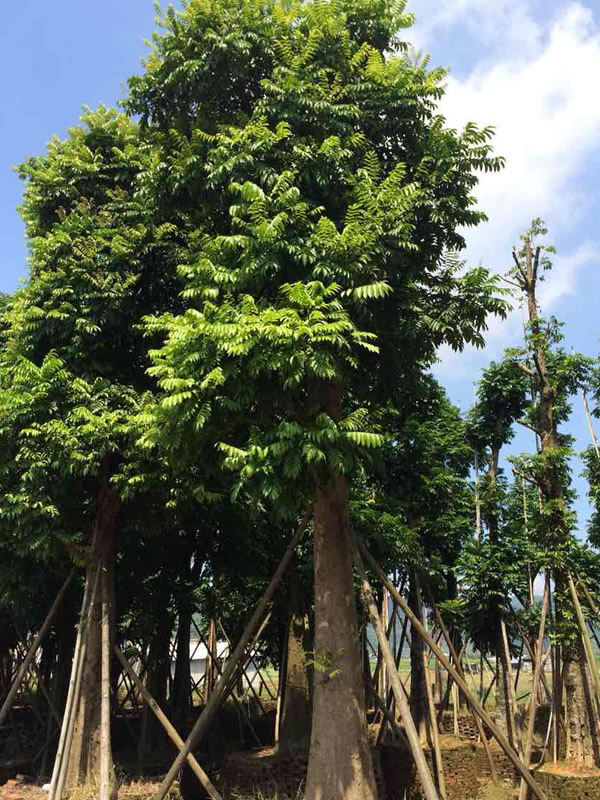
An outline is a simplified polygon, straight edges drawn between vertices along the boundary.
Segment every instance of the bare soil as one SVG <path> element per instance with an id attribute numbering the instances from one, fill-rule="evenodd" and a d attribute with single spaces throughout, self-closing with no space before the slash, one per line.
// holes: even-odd
<path id="1" fill-rule="evenodd" d="M 571 761 L 559 761 L 555 763 L 547 763 L 540 767 L 539 772 L 543 772 L 570 777 L 600 777 L 600 769 L 590 766 Z"/>
<path id="2" fill-rule="evenodd" d="M 47 800 L 48 796 L 39 786 L 34 783 L 23 780 L 12 779 L 0 787 L 0 800 Z M 160 784 L 154 780 L 142 780 L 124 784 L 120 787 L 118 796 L 120 800 L 150 800 L 155 794 Z M 97 790 L 87 790 L 83 787 L 75 790 L 71 793 L 70 800 L 97 800 Z M 180 798 L 178 786 L 175 784 L 169 795 L 170 799 Z"/>

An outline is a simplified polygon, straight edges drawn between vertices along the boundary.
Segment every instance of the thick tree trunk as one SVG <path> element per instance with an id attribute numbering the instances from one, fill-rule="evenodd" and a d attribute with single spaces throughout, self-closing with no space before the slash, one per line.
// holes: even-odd
<path id="1" fill-rule="evenodd" d="M 101 764 L 101 704 L 102 682 L 102 591 L 97 591 L 86 636 L 86 643 L 81 690 L 66 775 L 66 791 L 79 784 L 99 785 Z M 112 640 L 114 631 L 114 560 L 117 542 L 118 518 L 120 503 L 119 495 L 110 484 L 110 474 L 106 468 L 99 493 L 92 545 L 92 552 L 86 575 L 86 580 L 91 591 L 95 578 L 98 564 L 102 563 L 106 572 L 105 578 L 109 596 L 109 623 Z M 112 797 L 116 797 L 116 784 L 111 752 L 109 754 L 109 768 Z M 110 739 L 107 745 L 110 751 Z"/>
<path id="2" fill-rule="evenodd" d="M 308 621 L 304 606 L 299 578 L 297 570 L 293 569 L 290 574 L 289 617 L 284 644 L 286 652 L 283 662 L 285 666 L 285 676 L 281 685 L 282 697 L 279 727 L 278 752 L 283 753 L 299 752 L 308 750 L 311 732 L 311 710 L 307 664 L 307 653 L 310 649 Z"/>
<path id="3" fill-rule="evenodd" d="M 345 478 L 337 476 L 317 489 L 314 507 L 315 656 L 313 719 L 309 763 L 305 796 L 307 800 L 375 800 L 377 793 L 367 732 L 362 662 L 360 655 L 349 524 L 347 488 Z"/>

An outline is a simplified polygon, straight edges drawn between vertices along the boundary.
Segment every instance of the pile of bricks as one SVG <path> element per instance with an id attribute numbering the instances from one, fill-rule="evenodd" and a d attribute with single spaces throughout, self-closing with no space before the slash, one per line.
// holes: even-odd
<path id="1" fill-rule="evenodd" d="M 442 758 L 446 791 L 446 800 L 462 800 L 476 796 L 480 785 L 478 772 L 480 764 L 476 754 L 477 749 L 470 742 L 454 739 L 450 742 L 442 740 Z M 411 754 L 396 742 L 386 742 L 380 749 L 381 763 L 386 789 L 386 800 L 419 800 L 424 797 Z M 433 755 L 426 747 L 425 754 L 431 770 L 433 771 Z"/>
<path id="2" fill-rule="evenodd" d="M 296 798 L 305 781 L 308 763 L 308 754 L 277 755 L 271 747 L 263 749 L 231 754 L 226 757 L 221 767 L 219 787 L 224 798 L 254 798 L 258 790 L 268 797 L 276 794 Z"/>
<path id="3" fill-rule="evenodd" d="M 562 774 L 543 767 L 535 773 L 536 779 L 545 792 L 549 800 L 598 800 L 600 796 L 600 774 L 581 775 L 573 774 Z"/>

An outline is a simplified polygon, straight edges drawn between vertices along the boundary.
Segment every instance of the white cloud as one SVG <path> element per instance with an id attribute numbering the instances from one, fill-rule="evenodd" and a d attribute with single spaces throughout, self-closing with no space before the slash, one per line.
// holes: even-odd
<path id="1" fill-rule="evenodd" d="M 513 20 L 512 25 L 517 26 L 525 13 L 530 29 L 535 28 L 534 45 L 514 59 L 510 49 L 494 60 L 481 62 L 462 80 L 450 76 L 442 110 L 451 125 L 460 128 L 469 120 L 496 126 L 495 150 L 506 157 L 507 165 L 501 174 L 483 175 L 476 195 L 491 221 L 467 233 L 469 261 L 503 272 L 510 266 L 512 246 L 533 217 L 541 216 L 548 222 L 551 240 L 561 248 L 561 239 L 568 241 L 569 233 L 589 209 L 594 197 L 595 187 L 585 180 L 587 166 L 592 158 L 600 154 L 600 103 L 596 102 L 597 84 L 600 77 L 600 28 L 590 9 L 578 2 L 567 2 L 549 23 L 534 22 L 527 10 L 527 4 L 503 0 L 498 4 L 472 0 L 461 0 L 457 3 L 443 2 L 435 5 L 439 15 L 434 14 L 430 26 L 432 32 L 447 19 L 460 23 L 462 14 L 472 19 L 472 9 L 497 9 L 493 13 Z M 560 299 L 574 290 L 579 272 L 596 259 L 600 246 L 589 240 L 558 258 L 540 293 L 543 313 L 549 313 Z M 520 322 L 513 319 L 506 327 L 492 321 L 488 341 L 492 350 L 483 361 L 497 356 L 512 337 L 520 334 Z M 444 363 L 438 371 L 456 376 L 461 358 L 444 354 Z M 482 359 L 462 356 L 462 369 L 468 374 Z"/>
<path id="2" fill-rule="evenodd" d="M 428 49 L 434 43 L 437 36 L 444 35 L 453 26 L 459 23 L 463 31 L 476 37 L 478 42 L 506 52 L 508 48 L 522 52 L 524 47 L 530 49 L 538 44 L 540 36 L 540 27 L 535 21 L 525 0 L 411 0 L 407 8 L 416 15 L 416 24 L 411 37 L 416 46 Z"/>

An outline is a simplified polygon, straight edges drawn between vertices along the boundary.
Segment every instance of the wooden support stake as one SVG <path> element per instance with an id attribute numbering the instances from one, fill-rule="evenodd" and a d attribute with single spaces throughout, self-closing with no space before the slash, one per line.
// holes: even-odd
<path id="1" fill-rule="evenodd" d="M 258 604 L 223 672 L 212 694 L 194 725 L 184 744 L 156 793 L 154 800 L 163 800 L 177 776 L 183 764 L 195 745 L 206 732 L 214 715 L 218 709 L 223 695 L 228 687 L 234 674 L 238 664 L 243 657 L 250 642 L 295 552 L 296 547 L 312 515 L 312 505 L 306 512 L 302 520 L 290 542 L 265 592 Z"/>
<path id="2" fill-rule="evenodd" d="M 506 680 L 508 691 L 508 696 L 510 717 L 514 740 L 518 749 L 519 755 L 523 758 L 523 748 L 521 727 L 517 713 L 517 704 L 511 664 L 507 632 L 505 621 L 502 619 L 500 623 L 503 649 L 507 675 Z"/>
<path id="3" fill-rule="evenodd" d="M 140 679 L 120 648 L 115 644 L 113 649 L 117 658 L 125 671 L 133 682 L 142 697 L 146 702 L 164 728 L 174 745 L 181 751 L 185 743 L 144 684 Z M 192 753 L 188 753 L 187 761 L 203 787 L 213 800 L 222 800 L 222 797 Z"/>
<path id="4" fill-rule="evenodd" d="M 598 443 L 593 426 L 591 415 L 587 398 L 587 394 L 584 388 L 582 392 L 587 422 L 596 455 L 599 460 L 600 458 L 600 451 Z"/>
<path id="5" fill-rule="evenodd" d="M 358 547 L 376 576 L 383 582 L 387 583 L 391 594 L 405 613 L 409 615 L 411 622 L 428 644 L 434 654 L 449 673 L 458 685 L 474 712 L 478 714 L 482 721 L 489 729 L 507 756 L 534 794 L 540 800 L 547 800 L 547 796 L 539 785 L 534 779 L 527 765 L 523 763 L 485 709 L 478 702 L 459 673 L 428 633 L 377 563 L 363 544 L 358 541 Z"/>
<path id="6" fill-rule="evenodd" d="M 397 672 L 392 654 L 381 621 L 381 617 L 370 586 L 366 576 L 363 563 L 358 551 L 355 551 L 355 561 L 360 575 L 363 600 L 369 612 L 372 624 L 375 630 L 382 655 L 387 665 L 392 687 L 397 705 L 411 749 L 412 754 L 425 796 L 427 800 L 439 800 L 439 795 L 437 791 L 422 748 L 418 732 L 415 725 Z"/>
<path id="7" fill-rule="evenodd" d="M 75 573 L 73 568 L 56 597 L 40 630 L 36 636 L 25 658 L 21 664 L 18 670 L 8 693 L 0 710 L 0 727 L 3 725 L 10 710 L 20 686 L 32 663 L 41 644 L 48 632 L 58 609 Z"/>

